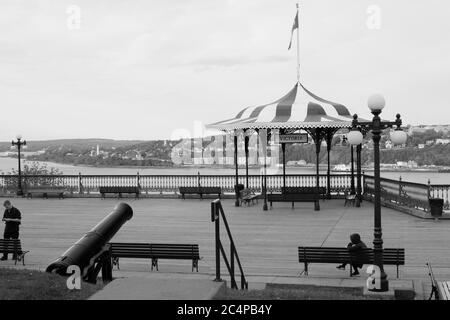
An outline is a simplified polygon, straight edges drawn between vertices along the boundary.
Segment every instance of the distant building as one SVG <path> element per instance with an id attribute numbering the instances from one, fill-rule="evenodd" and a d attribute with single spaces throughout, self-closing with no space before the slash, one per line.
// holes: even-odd
<path id="1" fill-rule="evenodd" d="M 411 168 L 417 168 L 418 166 L 417 162 L 412 160 L 408 161 L 408 167 Z"/>
<path id="2" fill-rule="evenodd" d="M 436 139 L 435 144 L 438 145 L 445 145 L 450 143 L 450 139 Z"/>
<path id="3" fill-rule="evenodd" d="M 402 161 L 397 161 L 396 164 L 397 167 L 408 167 L 408 162 Z"/>
<path id="4" fill-rule="evenodd" d="M 433 145 L 435 141 L 433 140 L 427 140 L 426 143 L 427 146 L 429 146 Z"/>
<path id="5" fill-rule="evenodd" d="M 422 149 L 425 148 L 425 144 L 418 144 L 418 149 Z"/>

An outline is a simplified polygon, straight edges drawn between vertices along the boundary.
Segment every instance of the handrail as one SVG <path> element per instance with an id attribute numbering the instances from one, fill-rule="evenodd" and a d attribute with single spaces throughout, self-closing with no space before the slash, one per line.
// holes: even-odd
<path id="1" fill-rule="evenodd" d="M 72 191 L 80 194 L 94 192 L 98 192 L 99 186 L 139 186 L 141 192 L 177 192 L 179 187 L 184 186 L 214 186 L 221 187 L 223 192 L 235 192 L 234 184 L 236 184 L 235 175 L 143 175 L 138 173 L 134 175 L 29 175 L 25 174 L 21 176 L 23 186 L 28 184 L 33 185 L 64 186 Z M 350 175 L 346 174 L 331 174 L 330 193 L 344 194 L 350 187 Z M 287 174 L 286 179 L 287 185 L 304 186 L 316 186 L 316 176 L 313 174 Z M 18 175 L 6 175 L 2 174 L 0 177 L 0 189 L 3 191 L 16 188 L 18 184 Z M 283 183 L 282 174 L 267 175 L 267 188 L 268 192 L 278 192 Z M 260 191 L 262 188 L 261 180 L 262 176 L 258 174 L 248 175 L 249 180 L 249 184 L 248 188 L 253 191 Z M 320 174 L 320 186 L 327 186 L 326 174 Z M 245 176 L 239 176 L 239 183 L 244 183 Z"/>
<path id="2" fill-rule="evenodd" d="M 226 218 L 220 199 L 217 199 L 211 202 L 211 221 L 215 223 L 215 230 L 216 252 L 216 277 L 215 281 L 222 281 L 220 275 L 220 253 L 221 253 L 231 278 L 231 289 L 238 289 L 238 287 L 235 278 L 234 264 L 235 258 L 240 271 L 241 279 L 241 289 L 248 289 L 248 283 L 246 279 L 240 259 Z M 220 217 L 221 215 L 227 232 L 228 237 L 230 241 L 230 261 L 228 261 L 227 257 L 220 238 Z"/>

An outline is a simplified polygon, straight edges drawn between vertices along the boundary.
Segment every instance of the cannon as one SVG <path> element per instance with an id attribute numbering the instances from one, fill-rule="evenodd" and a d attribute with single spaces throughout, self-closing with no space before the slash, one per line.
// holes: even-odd
<path id="1" fill-rule="evenodd" d="M 108 281 L 112 280 L 112 271 L 111 260 L 109 252 L 108 242 L 114 236 L 124 223 L 132 218 L 133 212 L 132 208 L 127 203 L 119 203 L 110 214 L 105 217 L 93 228 L 46 268 L 46 272 L 55 273 L 62 275 L 68 275 L 67 268 L 72 265 L 77 265 L 80 269 L 82 279 L 88 282 L 95 283 L 100 269 L 102 270 L 102 277 L 103 281 Z"/>

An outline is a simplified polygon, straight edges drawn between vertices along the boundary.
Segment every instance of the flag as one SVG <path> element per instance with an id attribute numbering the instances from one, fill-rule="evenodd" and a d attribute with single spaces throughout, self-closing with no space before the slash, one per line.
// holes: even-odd
<path id="1" fill-rule="evenodd" d="M 291 32 L 290 44 L 289 45 L 288 50 L 290 50 L 292 42 L 293 33 L 295 29 L 298 29 L 298 10 L 297 13 L 295 17 Z"/>

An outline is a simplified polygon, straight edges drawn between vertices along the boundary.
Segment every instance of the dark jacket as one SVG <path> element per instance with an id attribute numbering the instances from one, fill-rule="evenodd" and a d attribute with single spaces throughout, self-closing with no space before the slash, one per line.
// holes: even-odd
<path id="1" fill-rule="evenodd" d="M 4 212 L 3 218 L 16 219 L 21 219 L 21 214 L 19 210 L 17 208 L 13 207 L 10 210 L 6 209 Z M 18 231 L 19 229 L 20 222 L 7 221 L 5 224 L 5 231 Z"/>
<path id="2" fill-rule="evenodd" d="M 355 259 L 360 259 L 364 258 L 363 253 L 359 253 L 360 250 L 368 247 L 361 240 L 359 234 L 352 234 L 350 237 L 351 241 L 348 245 L 347 247 L 351 254 Z M 362 266 L 362 264 L 356 264 L 360 269 Z"/>

